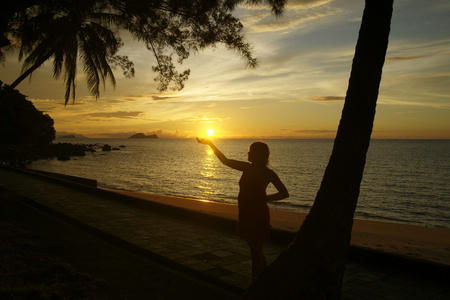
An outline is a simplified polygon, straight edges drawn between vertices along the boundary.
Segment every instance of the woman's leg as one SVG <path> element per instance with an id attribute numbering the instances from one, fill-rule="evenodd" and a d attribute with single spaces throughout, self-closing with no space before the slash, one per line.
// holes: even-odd
<path id="1" fill-rule="evenodd" d="M 252 279 L 254 279 L 265 269 L 267 265 L 265 257 L 263 252 L 263 248 L 264 242 L 260 242 L 256 241 L 246 240 L 249 246 L 252 260 Z"/>

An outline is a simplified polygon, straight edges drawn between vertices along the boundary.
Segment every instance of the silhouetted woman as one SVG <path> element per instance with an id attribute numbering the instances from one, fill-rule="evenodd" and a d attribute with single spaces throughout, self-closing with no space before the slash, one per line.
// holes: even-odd
<path id="1" fill-rule="evenodd" d="M 256 277 L 263 271 L 267 264 L 263 251 L 263 245 L 270 240 L 270 232 L 271 228 L 269 210 L 266 202 L 280 200 L 289 197 L 288 191 L 275 172 L 268 168 L 270 151 L 266 143 L 259 142 L 255 142 L 250 145 L 248 155 L 248 162 L 228 159 L 210 140 L 196 138 L 199 143 L 209 145 L 215 154 L 222 163 L 232 168 L 243 172 L 239 184 L 240 189 L 238 197 L 239 216 L 238 217 L 237 232 L 240 237 L 245 239 L 249 245 L 252 259 L 252 279 Z M 266 189 L 269 183 L 273 184 L 278 192 L 271 195 L 266 195 Z"/>

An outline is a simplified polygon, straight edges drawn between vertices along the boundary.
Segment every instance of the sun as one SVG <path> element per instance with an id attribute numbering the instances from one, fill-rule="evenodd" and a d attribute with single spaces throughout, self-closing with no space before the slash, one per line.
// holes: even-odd
<path id="1" fill-rule="evenodd" d="M 209 128 L 209 130 L 208 128 L 206 132 L 208 136 L 210 136 L 214 135 L 214 130 L 211 128 Z"/>

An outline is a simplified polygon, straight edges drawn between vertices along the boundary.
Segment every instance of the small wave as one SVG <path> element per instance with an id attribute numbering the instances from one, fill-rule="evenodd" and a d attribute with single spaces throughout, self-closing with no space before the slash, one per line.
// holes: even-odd
<path id="1" fill-rule="evenodd" d="M 97 185 L 100 188 L 112 190 L 126 191 L 129 192 L 135 192 L 135 190 L 131 190 L 131 189 L 109 184 L 101 183 L 98 182 Z"/>
<path id="2" fill-rule="evenodd" d="M 307 204 L 301 204 L 295 203 L 288 201 L 275 201 L 269 203 L 269 208 L 277 210 L 289 211 L 302 212 L 307 212 L 311 209 L 311 205 Z"/>
<path id="3" fill-rule="evenodd" d="M 355 212 L 355 217 L 359 219 L 367 220 L 371 220 L 383 222 L 399 223 L 403 224 L 416 225 L 423 226 L 423 223 L 421 222 L 410 220 L 403 218 L 402 218 L 391 216 L 384 214 L 379 214 L 368 212 L 362 212 L 359 211 Z"/>

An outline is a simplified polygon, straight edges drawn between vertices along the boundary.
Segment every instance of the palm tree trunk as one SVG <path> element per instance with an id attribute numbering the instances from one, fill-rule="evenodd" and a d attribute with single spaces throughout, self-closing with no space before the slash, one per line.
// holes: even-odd
<path id="1" fill-rule="evenodd" d="M 22 81 L 30 75 L 46 61 L 52 56 L 52 53 L 48 53 L 47 55 L 43 57 L 34 64 L 28 69 L 24 72 L 10 85 L 6 87 L 0 95 L 0 104 L 3 100 L 3 99 L 7 97 L 9 93 L 15 89 Z"/>
<path id="2" fill-rule="evenodd" d="M 392 13 L 393 0 L 366 0 L 365 7 L 357 44 L 347 93 L 339 127 L 331 156 L 313 206 L 292 243 L 261 275 L 247 290 L 243 299 L 340 299 L 344 269 L 344 259 L 349 247 L 354 213 L 356 206 L 372 130 L 376 104 L 383 66 L 386 54 Z"/>

